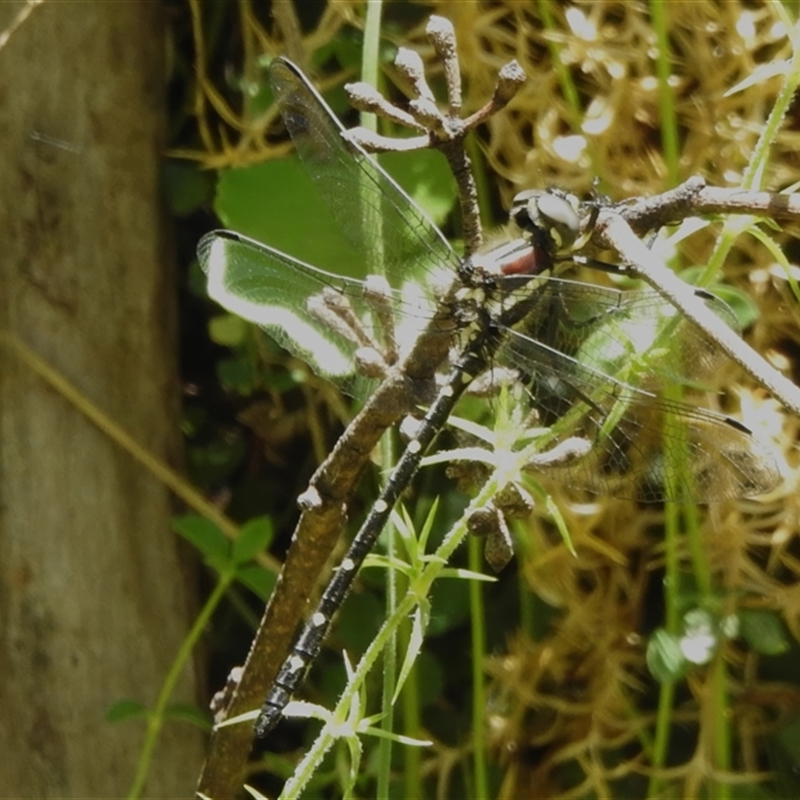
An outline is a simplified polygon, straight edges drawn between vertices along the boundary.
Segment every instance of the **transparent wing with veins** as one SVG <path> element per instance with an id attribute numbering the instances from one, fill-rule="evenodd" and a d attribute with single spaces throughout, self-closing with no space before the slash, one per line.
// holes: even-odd
<path id="1" fill-rule="evenodd" d="M 434 285 L 441 285 L 439 278 L 455 276 L 460 260 L 437 227 L 380 166 L 361 147 L 350 141 L 344 128 L 302 73 L 290 62 L 280 58 L 272 62 L 269 69 L 271 84 L 285 123 L 301 159 L 346 238 L 358 253 L 369 254 L 383 262 L 373 265 L 372 271 L 386 276 L 392 286 L 399 289 L 409 280 L 429 280 L 435 275 Z"/>
<path id="2" fill-rule="evenodd" d="M 652 502 L 665 500 L 707 501 L 758 494 L 773 488 L 778 479 L 774 458 L 746 427 L 724 415 L 661 398 L 655 393 L 670 385 L 682 385 L 686 391 L 702 389 L 726 357 L 710 340 L 654 291 L 629 292 L 552 279 L 536 292 L 534 307 L 513 330 L 504 330 L 496 361 L 513 372 L 518 382 L 518 402 L 525 408 L 530 428 L 540 450 L 573 453 L 564 458 L 531 458 L 530 472 L 549 476 L 566 485 L 591 492 Z M 732 311 L 713 295 L 702 293 L 708 309 L 734 325 Z"/>
<path id="3" fill-rule="evenodd" d="M 281 345 L 308 364 L 316 374 L 331 381 L 346 393 L 363 400 L 371 393 L 388 368 L 400 358 L 434 316 L 435 306 L 425 295 L 413 291 L 415 284 L 407 284 L 403 293 L 392 289 L 383 281 L 361 281 L 331 273 L 300 261 L 262 243 L 231 231 L 219 230 L 203 236 L 198 247 L 198 260 L 208 276 L 208 294 L 228 310 L 259 325 Z"/>

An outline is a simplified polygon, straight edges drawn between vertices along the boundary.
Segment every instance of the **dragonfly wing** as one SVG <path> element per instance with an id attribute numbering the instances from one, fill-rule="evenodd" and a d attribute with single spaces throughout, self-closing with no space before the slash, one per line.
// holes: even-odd
<path id="1" fill-rule="evenodd" d="M 375 380 L 366 377 L 356 368 L 356 352 L 368 350 L 372 344 L 378 357 L 384 356 L 387 346 L 384 319 L 377 311 L 381 306 L 369 297 L 364 282 L 329 273 L 299 261 L 266 245 L 230 231 L 215 231 L 204 236 L 198 247 L 198 259 L 208 278 L 208 294 L 228 310 L 259 325 L 280 344 L 309 364 L 315 373 L 330 380 L 350 395 L 363 399 L 375 388 Z M 390 297 L 385 305 L 393 312 L 401 305 L 398 298 Z M 424 309 L 420 309 L 417 320 L 422 325 L 426 316 Z"/>
<path id="2" fill-rule="evenodd" d="M 568 486 L 593 493 L 650 502 L 669 500 L 681 502 L 708 502 L 760 494 L 774 488 L 780 478 L 773 456 L 748 429 L 728 417 L 681 403 L 671 403 L 642 393 L 599 396 L 594 392 L 595 403 L 585 408 L 578 421 L 549 444 L 550 449 L 576 436 L 592 445 L 573 459 L 531 459 L 530 472 L 543 474 Z M 621 418 L 610 423 L 617 413 Z"/>
<path id="3" fill-rule="evenodd" d="M 596 287 L 584 287 L 572 284 L 569 292 L 562 296 L 562 337 L 566 338 L 571 328 L 571 342 L 580 341 L 577 359 L 603 372 L 636 381 L 638 386 L 658 388 L 666 383 L 679 383 L 688 387 L 700 385 L 715 378 L 718 368 L 728 358 L 714 340 L 680 313 L 674 306 L 654 291 L 620 292 L 612 289 L 608 298 L 614 305 L 603 305 L 603 312 L 588 323 L 584 319 L 575 325 L 575 302 L 585 305 L 584 294 L 597 295 Z M 706 308 L 737 331 L 737 322 L 733 313 L 723 301 L 707 293 L 702 293 Z M 562 349 L 568 344 L 559 342 L 556 346 Z"/>
<path id="4" fill-rule="evenodd" d="M 278 57 L 270 66 L 271 83 L 284 120 L 301 158 L 345 236 L 356 249 L 374 260 L 376 273 L 384 273 L 395 288 L 401 288 L 406 281 L 423 278 L 434 270 L 453 276 L 460 260 L 437 227 L 381 167 L 359 146 L 348 140 L 345 130 L 316 90 L 291 62 Z"/>
<path id="5" fill-rule="evenodd" d="M 774 460 L 745 427 L 727 417 L 657 397 L 654 392 L 670 382 L 697 383 L 718 360 L 717 352 L 707 340 L 694 341 L 695 330 L 654 292 L 629 293 L 553 279 L 538 290 L 536 305 L 515 330 L 506 330 L 497 360 L 515 370 L 529 389 L 533 424 L 550 430 L 540 442 L 548 451 L 576 437 L 592 445 L 578 457 L 537 461 L 534 467 L 571 486 L 596 493 L 654 501 L 666 499 L 705 501 L 758 493 L 773 487 L 778 480 Z"/>
<path id="6" fill-rule="evenodd" d="M 675 307 L 654 290 L 626 291 L 550 277 L 544 285 L 535 289 L 536 301 L 532 310 L 515 329 L 572 356 L 579 362 L 597 371 L 635 384 L 637 388 L 657 389 L 666 383 L 680 383 L 687 386 L 696 386 L 714 377 L 720 365 L 727 357 L 711 338 L 683 316 Z M 708 292 L 699 290 L 707 308 L 734 329 L 738 329 L 735 315 L 726 303 Z"/>

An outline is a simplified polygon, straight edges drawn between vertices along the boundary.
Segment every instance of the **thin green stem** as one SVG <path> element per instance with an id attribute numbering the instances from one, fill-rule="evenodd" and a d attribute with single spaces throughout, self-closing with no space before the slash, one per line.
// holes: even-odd
<path id="1" fill-rule="evenodd" d="M 762 187 L 771 152 L 771 147 L 800 84 L 800 49 L 797 45 L 800 25 L 789 20 L 781 3 L 772 3 L 779 16 L 785 20 L 794 49 L 793 56 L 785 75 L 783 83 L 751 155 L 749 163 L 743 175 L 741 188 L 745 190 L 758 190 Z M 725 260 L 741 230 L 741 223 L 733 221 L 724 225 L 708 263 L 699 280 L 699 285 L 707 285 L 712 282 Z"/>
<path id="2" fill-rule="evenodd" d="M 714 659 L 710 676 L 712 695 L 710 700 L 713 717 L 712 727 L 713 733 L 713 755 L 715 772 L 730 772 L 732 761 L 732 734 L 730 723 L 732 716 L 729 712 L 728 700 L 729 698 L 727 669 L 721 648 Z M 711 795 L 719 800 L 728 800 L 731 796 L 731 785 L 725 781 L 715 781 L 711 788 Z"/>
<path id="3" fill-rule="evenodd" d="M 581 130 L 582 111 L 580 103 L 580 97 L 570 71 L 562 60 L 557 40 L 553 37 L 547 37 L 547 45 L 550 52 L 551 60 L 563 93 L 571 113 L 573 130 L 577 132 Z M 552 3 L 548 0 L 539 0 L 538 4 L 542 19 L 544 30 L 549 33 L 559 30 L 552 12 Z"/>
<path id="4" fill-rule="evenodd" d="M 682 510 L 685 532 L 688 539 L 692 559 L 693 571 L 699 592 L 703 598 L 707 598 L 713 590 L 713 581 L 705 541 L 702 535 L 697 505 L 687 504 Z"/>
<path id="5" fill-rule="evenodd" d="M 682 514 L 689 506 L 667 501 L 665 505 L 665 571 L 664 586 L 666 611 L 665 626 L 668 633 L 678 634 L 681 623 L 681 605 L 679 596 L 681 576 L 679 546 L 682 524 Z M 651 758 L 653 767 L 656 771 L 665 765 L 668 756 L 672 714 L 675 692 L 675 682 L 661 683 L 659 697 L 654 739 Z M 689 462 L 688 440 L 684 440 L 681 448 L 676 437 L 669 450 L 670 456 L 666 477 L 667 489 L 677 490 L 682 482 L 679 476 L 692 468 Z M 662 779 L 655 774 L 649 781 L 648 797 L 660 796 L 663 791 Z M 663 391 L 667 399 L 674 402 L 681 402 L 682 392 L 680 385 L 671 385 Z M 697 553 L 695 563 L 696 572 L 701 573 L 704 560 Z M 693 524 L 697 528 L 696 507 L 690 506 L 694 511 Z M 694 534 L 691 538 L 695 542 L 698 537 Z"/>
<path id="6" fill-rule="evenodd" d="M 667 759 L 670 741 L 670 735 L 672 728 L 672 713 L 675 697 L 675 683 L 671 681 L 667 683 L 662 683 L 660 687 L 654 739 L 652 750 L 651 762 L 654 772 L 649 781 L 648 786 L 647 797 L 652 798 L 665 796 L 664 780 L 658 774 L 658 769 L 664 767 Z"/>
<path id="7" fill-rule="evenodd" d="M 679 169 L 679 147 L 677 129 L 677 119 L 673 91 L 669 81 L 672 71 L 672 61 L 668 35 L 668 27 L 666 17 L 666 3 L 662 0 L 651 0 L 650 6 L 652 23 L 657 42 L 656 74 L 658 78 L 661 133 L 663 156 L 667 169 L 667 187 L 675 187 L 680 180 Z"/>
<path id="8" fill-rule="evenodd" d="M 222 576 L 195 620 L 193 625 L 183 642 L 162 686 L 153 709 L 149 714 L 145 740 L 141 751 L 133 784 L 128 794 L 128 800 L 134 800 L 141 797 L 144 790 L 157 740 L 166 718 L 167 706 L 179 679 L 196 646 L 210 622 L 211 616 L 221 601 L 234 579 L 234 573 Z"/>
<path id="9" fill-rule="evenodd" d="M 419 738 L 422 727 L 420 708 L 420 691 L 417 664 L 411 670 L 403 687 L 401 698 L 403 713 L 403 730 L 406 735 L 415 738 Z M 422 776 L 422 754 L 419 747 L 404 747 L 403 752 L 403 797 L 412 798 L 423 797 Z"/>
<path id="10" fill-rule="evenodd" d="M 667 632 L 674 634 L 678 632 L 680 624 L 680 606 L 679 597 L 680 569 L 678 549 L 680 530 L 680 510 L 678 504 L 669 501 L 665 506 L 665 571 L 664 586 L 666 611 L 665 616 L 665 625 Z M 651 759 L 653 768 L 656 773 L 650 778 L 647 797 L 660 797 L 663 792 L 663 782 L 656 772 L 666 764 L 669 749 L 673 707 L 675 694 L 675 683 L 671 681 L 660 685 L 654 740 Z"/>
<path id="11" fill-rule="evenodd" d="M 362 59 L 361 80 L 373 86 L 378 86 L 381 23 L 383 0 L 368 0 L 366 7 Z M 389 734 L 394 730 L 394 709 L 392 703 L 397 671 L 397 631 L 389 638 L 383 652 L 382 729 Z M 391 775 L 392 741 L 389 736 L 381 738 L 378 744 L 378 756 L 376 797 L 381 800 L 389 796 Z M 386 606 L 387 616 L 391 617 L 396 609 L 398 597 L 397 578 L 394 569 L 386 569 Z M 396 453 L 392 431 L 388 431 L 381 439 L 382 464 L 387 465 L 395 464 Z M 391 522 L 386 526 L 387 550 L 390 558 L 394 556 L 396 541 L 396 532 Z M 374 114 L 361 112 L 361 125 L 368 129 L 377 132 L 377 118 Z M 379 257 L 381 263 L 383 254 L 381 243 Z M 381 220 L 377 218 L 376 223 L 380 226 Z M 379 266 L 375 272 L 383 272 Z"/>
<path id="12" fill-rule="evenodd" d="M 361 76 L 361 80 L 373 86 L 378 87 L 381 19 L 382 13 L 382 0 L 368 0 L 366 7 L 363 44 Z M 361 112 L 360 117 L 361 125 L 372 131 L 377 131 L 377 118 L 375 114 L 367 112 Z"/>
<path id="13" fill-rule="evenodd" d="M 474 772 L 474 797 L 481 798 L 489 797 L 488 768 L 486 757 L 486 694 L 483 667 L 486 657 L 487 644 L 486 639 L 486 613 L 482 583 L 478 581 L 469 581 L 469 596 L 471 623 L 472 679 L 472 737 Z M 482 568 L 481 540 L 473 536 L 468 541 L 469 567 L 473 572 L 480 572 Z"/>
<path id="14" fill-rule="evenodd" d="M 785 19 L 794 51 L 790 65 L 763 129 L 755 146 L 742 180 L 742 188 L 746 190 L 756 190 L 761 188 L 769 161 L 771 147 L 800 85 L 800 50 L 797 46 L 797 39 L 800 28 L 797 23 L 789 24 L 788 16 L 784 14 L 781 3 L 772 3 L 773 8 Z"/>

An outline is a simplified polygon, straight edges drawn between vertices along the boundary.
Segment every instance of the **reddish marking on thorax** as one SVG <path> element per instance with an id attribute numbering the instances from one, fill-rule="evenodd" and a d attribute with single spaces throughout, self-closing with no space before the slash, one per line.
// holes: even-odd
<path id="1" fill-rule="evenodd" d="M 503 275 L 533 275 L 538 274 L 548 269 L 552 266 L 552 260 L 549 254 L 542 248 L 531 247 L 518 257 L 501 265 L 501 271 Z"/>

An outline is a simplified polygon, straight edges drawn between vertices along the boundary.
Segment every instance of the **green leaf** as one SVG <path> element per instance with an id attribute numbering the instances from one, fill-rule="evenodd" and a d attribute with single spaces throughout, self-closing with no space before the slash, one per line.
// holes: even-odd
<path id="1" fill-rule="evenodd" d="M 447 632 L 465 621 L 469 615 L 469 588 L 467 582 L 460 580 L 449 580 L 434 582 L 430 596 L 431 613 L 428 623 L 428 635 L 435 636 Z"/>
<path id="2" fill-rule="evenodd" d="M 240 345 L 246 340 L 250 327 L 247 322 L 235 315 L 226 313 L 217 316 L 211 319 L 209 323 L 209 334 L 212 341 L 220 345 L 231 347 L 236 347 Z"/>
<path id="3" fill-rule="evenodd" d="M 349 767 L 344 775 L 343 786 L 343 797 L 347 800 L 356 796 L 354 791 L 359 775 L 360 766 L 364 753 L 364 748 L 360 737 L 356 736 L 347 736 L 344 741 L 349 752 L 350 762 Z"/>
<path id="4" fill-rule="evenodd" d="M 222 171 L 218 181 L 215 210 L 226 226 L 312 265 L 351 277 L 363 278 L 373 270 L 365 261 L 367 254 L 357 253 L 350 247 L 298 158 L 293 157 Z M 455 183 L 443 156 L 435 151 L 424 150 L 411 153 L 383 153 L 379 159 L 381 165 L 437 224 L 444 222 L 453 208 L 457 194 Z"/>
<path id="5" fill-rule="evenodd" d="M 226 480 L 229 474 L 241 461 L 245 453 L 246 446 L 242 435 L 234 430 L 230 435 L 218 436 L 206 444 L 190 446 L 187 451 L 187 458 L 193 479 L 198 483 L 206 486 Z"/>
<path id="6" fill-rule="evenodd" d="M 293 157 L 220 172 L 215 209 L 225 226 L 313 265 L 353 277 L 365 277 L 367 273 L 363 255 L 356 254 L 343 240 L 338 227 L 297 157 Z"/>
<path id="7" fill-rule="evenodd" d="M 790 648 L 790 641 L 782 621 L 775 612 L 755 609 L 741 609 L 738 614 L 740 629 L 740 634 L 756 652 L 766 655 L 777 655 L 787 652 Z"/>
<path id="8" fill-rule="evenodd" d="M 258 376 L 262 386 L 276 392 L 283 394 L 294 389 L 299 385 L 306 382 L 308 375 L 304 370 L 296 369 L 298 370 L 284 370 L 272 371 Z"/>
<path id="9" fill-rule="evenodd" d="M 666 683 L 676 681 L 687 673 L 689 665 L 683 654 L 680 643 L 680 639 L 663 629 L 657 629 L 651 637 L 648 643 L 646 657 L 647 663 L 651 673 L 659 682 Z"/>
<path id="10" fill-rule="evenodd" d="M 169 208 L 177 216 L 187 215 L 208 202 L 212 196 L 214 187 L 215 175 L 212 171 L 200 169 L 198 165 L 192 162 L 169 159 L 164 166 L 163 179 Z"/>
<path id="11" fill-rule="evenodd" d="M 274 535 L 274 529 L 271 518 L 267 516 L 262 516 L 250 520 L 244 524 L 233 543 L 231 555 L 234 564 L 241 565 L 253 560 L 256 556 L 269 547 Z"/>
<path id="12" fill-rule="evenodd" d="M 385 153 L 380 155 L 379 162 L 384 168 L 406 192 L 427 214 L 435 224 L 442 225 L 446 220 L 453 209 L 457 195 L 455 181 L 444 156 L 435 150 L 420 150 L 408 153 Z"/>
<path id="13" fill-rule="evenodd" d="M 745 330 L 757 320 L 759 315 L 759 309 L 749 294 L 732 285 L 720 283 L 715 283 L 705 288 L 729 306 L 735 317 L 736 329 Z M 697 286 L 705 271 L 705 267 L 691 267 L 684 270 L 680 273 L 681 279 L 693 286 Z M 727 323 L 732 324 L 733 320 L 723 318 Z"/>
<path id="14" fill-rule="evenodd" d="M 544 493 L 543 497 L 546 508 L 562 539 L 569 552 L 574 556 L 578 556 L 572 542 L 568 527 L 565 519 L 558 505 L 549 493 Z M 542 488 L 537 485 L 537 489 Z"/>
<path id="15" fill-rule="evenodd" d="M 116 723 L 131 719 L 147 717 L 149 713 L 148 709 L 140 702 L 132 699 L 124 699 L 116 702 L 107 710 L 105 717 L 106 721 Z"/>
<path id="16" fill-rule="evenodd" d="M 363 32 L 350 26 L 343 28 L 338 35 L 315 50 L 311 57 L 311 63 L 318 68 L 322 68 L 331 58 L 335 58 L 343 69 L 350 68 L 355 71 L 360 68 L 363 51 Z M 332 101 L 331 92 L 325 92 L 325 101 L 337 112 L 352 108 L 341 87 L 336 87 L 335 91 L 341 91 L 342 99 L 339 104 Z M 301 4 L 300 9 L 304 6 L 312 8 L 314 4 Z M 315 21 L 315 26 L 319 21 Z"/>
<path id="17" fill-rule="evenodd" d="M 430 604 L 423 598 L 414 613 L 412 628 L 402 666 L 398 677 L 392 704 L 396 702 L 401 691 L 421 650 L 430 615 Z"/>
<path id="18" fill-rule="evenodd" d="M 783 727 L 771 734 L 767 742 L 767 749 L 771 767 L 775 775 L 775 781 L 780 791 L 775 797 L 787 798 L 800 796 L 800 719 L 795 718 Z"/>
<path id="19" fill-rule="evenodd" d="M 762 85 L 777 76 L 784 76 L 791 71 L 791 62 L 784 60 L 776 60 L 765 63 L 757 64 L 750 70 L 745 78 L 730 88 L 724 93 L 723 97 L 729 97 L 737 93 L 740 93 L 753 86 Z"/>
<path id="20" fill-rule="evenodd" d="M 227 563 L 230 557 L 230 543 L 216 524 L 198 515 L 183 515 L 173 519 L 172 524 L 173 530 L 182 536 L 197 548 L 207 562 L 212 564 Z"/>
<path id="21" fill-rule="evenodd" d="M 751 296 L 737 287 L 728 285 L 713 286 L 713 293 L 726 303 L 733 312 L 740 330 L 745 330 L 758 320 L 760 312 L 758 307 Z"/>
<path id="22" fill-rule="evenodd" d="M 272 572 L 256 564 L 251 564 L 237 568 L 236 573 L 237 580 L 257 595 L 262 600 L 266 602 L 271 594 L 277 580 L 277 576 Z"/>
<path id="23" fill-rule="evenodd" d="M 250 396 L 255 389 L 258 377 L 254 362 L 248 357 L 242 356 L 226 359 L 221 359 L 216 366 L 216 373 L 222 386 L 243 396 Z"/>
<path id="24" fill-rule="evenodd" d="M 193 705 L 177 703 L 168 705 L 164 712 L 167 719 L 184 721 L 196 726 L 205 731 L 211 731 L 213 726 L 208 712 Z"/>
<path id="25" fill-rule="evenodd" d="M 795 277 L 795 270 L 789 261 L 783 250 L 773 238 L 765 231 L 761 227 L 753 225 L 747 231 L 762 244 L 782 269 L 784 273 L 795 298 L 800 302 L 800 288 Z"/>
<path id="26" fill-rule="evenodd" d="M 350 595 L 338 615 L 337 631 L 343 645 L 353 652 L 362 653 L 372 640 L 385 616 L 385 608 L 382 602 L 373 594 L 368 592 Z"/>

